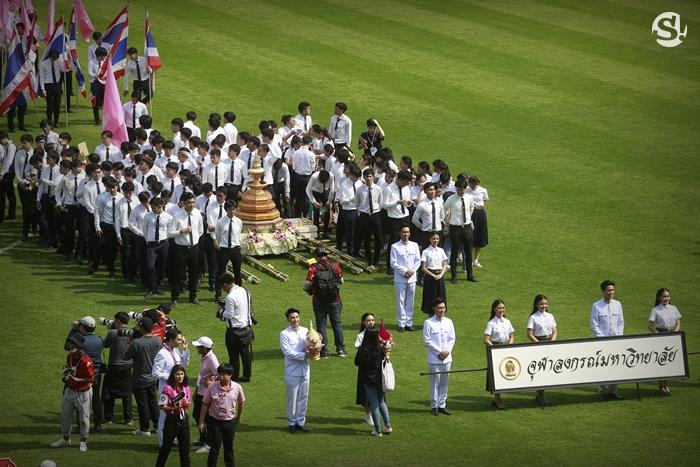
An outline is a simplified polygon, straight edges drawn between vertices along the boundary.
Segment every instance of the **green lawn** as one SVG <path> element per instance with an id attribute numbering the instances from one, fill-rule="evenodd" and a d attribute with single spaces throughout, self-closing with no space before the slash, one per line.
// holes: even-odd
<path id="1" fill-rule="evenodd" d="M 534 294 L 547 293 L 563 339 L 589 336 L 588 316 L 602 278 L 617 280 L 617 295 L 625 309 L 627 334 L 643 333 L 657 287 L 669 287 L 682 314 L 689 351 L 700 351 L 699 326 L 692 313 L 700 298 L 698 283 L 700 190 L 697 182 L 700 104 L 699 4 L 694 2 L 612 1 L 373 1 L 364 0 L 290 1 L 154 0 L 148 4 L 162 61 L 153 108 L 154 126 L 167 132 L 170 119 L 195 109 L 203 128 L 208 112 L 236 111 L 238 130 L 256 129 L 259 121 L 295 112 L 298 101 L 310 100 L 314 119 L 326 126 L 336 100 L 347 102 L 356 138 L 369 116 L 380 120 L 394 154 L 421 160 L 446 159 L 453 171 L 478 175 L 489 192 L 490 246 L 484 250 L 478 284 L 448 285 L 449 313 L 458 329 L 453 368 L 482 367 L 485 361 L 481 336 L 493 299 L 504 299 L 519 342 L 525 341 L 525 325 Z M 307 436 L 285 433 L 283 363 L 277 341 L 287 306 L 301 308 L 305 325 L 312 316 L 309 297 L 301 290 L 305 270 L 286 260 L 273 258 L 270 262 L 291 276 L 287 284 L 259 274 L 264 283 L 251 287 L 258 317 L 253 382 L 245 385 L 248 405 L 235 442 L 240 465 L 464 465 L 469 464 L 694 465 L 700 403 L 699 360 L 690 356 L 690 381 L 672 382 L 673 398 L 657 398 L 654 384 L 642 384 L 642 402 L 636 401 L 632 385 L 622 386 L 625 401 L 601 404 L 595 387 L 550 391 L 554 406 L 543 411 L 535 407 L 532 393 L 506 394 L 507 412 L 492 411 L 482 372 L 453 375 L 448 402 L 453 417 L 430 417 L 427 399 L 426 356 L 419 334 L 399 334 L 393 355 L 398 387 L 388 398 L 395 434 L 374 440 L 354 403 L 356 371 L 351 358 L 313 362 Z M 23 467 L 51 457 L 62 466 L 150 465 L 156 461 L 155 439 L 134 438 L 118 423 L 91 437 L 89 453 L 47 447 L 59 437 L 60 371 L 66 355 L 61 348 L 71 320 L 87 314 L 97 317 L 148 305 L 134 287 L 68 263 L 30 240 L 0 254 L 1 361 L 3 366 L 0 457 L 10 456 Z M 348 276 L 344 290 L 345 341 L 352 346 L 361 314 L 368 310 L 394 324 L 394 303 L 390 277 L 383 274 Z M 213 296 L 202 289 L 203 307 L 181 305 L 174 313 L 189 339 L 210 335 L 220 360 L 226 357 L 223 325 L 214 318 Z M 659 47 L 650 35 L 653 18 L 671 8 L 688 23 L 688 39 L 677 48 Z M 96 146 L 99 137 L 85 99 L 67 128 L 76 140 Z M 123 6 L 122 2 L 86 2 L 94 25 L 102 29 Z M 141 49 L 145 2 L 133 1 L 130 7 L 131 44 Z M 0 224 L 0 250 L 20 238 L 20 220 Z M 40 117 L 30 105 L 29 125 L 36 134 Z M 59 0 L 56 13 L 68 16 L 72 2 Z M 46 1 L 34 2 L 43 19 Z M 204 465 L 204 458 L 193 453 L 193 465 Z M 81 43 L 80 57 L 86 71 L 85 46 Z M 196 376 L 198 361 L 188 368 Z"/>

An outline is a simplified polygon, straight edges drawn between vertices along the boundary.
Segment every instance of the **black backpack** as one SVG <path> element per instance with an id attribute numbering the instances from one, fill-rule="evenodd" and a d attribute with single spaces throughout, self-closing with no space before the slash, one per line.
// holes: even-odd
<path id="1" fill-rule="evenodd" d="M 316 267 L 317 269 L 314 279 L 315 289 L 315 296 L 318 302 L 323 303 L 331 303 L 336 300 L 339 290 L 339 282 L 338 277 L 330 264 L 317 263 Z"/>

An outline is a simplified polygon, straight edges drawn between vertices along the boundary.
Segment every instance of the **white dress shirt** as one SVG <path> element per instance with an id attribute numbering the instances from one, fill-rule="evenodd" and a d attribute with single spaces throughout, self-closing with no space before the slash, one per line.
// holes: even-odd
<path id="1" fill-rule="evenodd" d="M 352 139 L 352 121 L 346 114 L 340 115 L 342 116 L 333 115 L 330 120 L 330 124 L 329 128 L 332 138 L 336 144 L 343 144 L 350 146 Z"/>
<path id="2" fill-rule="evenodd" d="M 235 216 L 229 217 L 226 213 L 215 224 L 216 228 L 214 233 L 216 241 L 218 242 L 220 248 L 232 248 L 240 246 L 242 227 L 242 220 Z"/>
<path id="3" fill-rule="evenodd" d="M 2 163 L 0 166 L 0 177 L 5 176 L 9 172 L 11 168 L 14 169 L 15 158 L 17 150 L 15 143 L 9 142 L 6 146 L 2 147 L 3 151 Z"/>
<path id="4" fill-rule="evenodd" d="M 191 247 L 198 244 L 200 238 L 204 231 L 202 216 L 200 211 L 195 208 L 190 212 L 184 209 L 179 210 L 173 217 L 168 226 L 168 238 L 174 238 L 176 245 Z M 182 233 L 181 230 L 191 225 L 192 232 Z"/>
<path id="5" fill-rule="evenodd" d="M 183 127 L 186 128 L 190 129 L 192 133 L 191 136 L 195 136 L 199 138 L 201 138 L 201 130 L 193 121 L 187 120 L 189 121 L 184 122 Z"/>
<path id="6" fill-rule="evenodd" d="M 446 317 L 439 319 L 436 315 L 424 321 L 423 332 L 423 337 L 424 343 L 428 351 L 428 364 L 446 364 L 452 362 L 452 351 L 455 344 L 456 336 L 454 326 L 452 320 Z M 439 358 L 439 353 L 445 350 L 449 352 L 448 356 L 444 359 Z"/>
<path id="7" fill-rule="evenodd" d="M 122 196 L 122 198 L 117 204 L 117 224 L 116 226 L 117 238 L 121 238 L 121 229 L 129 229 L 129 220 L 134 209 L 140 204 L 135 196 L 132 195 L 128 200 L 126 196 Z"/>
<path id="8" fill-rule="evenodd" d="M 226 132 L 225 134 L 223 127 L 218 127 L 216 130 L 212 131 L 208 131 L 207 134 L 206 142 L 211 145 L 211 142 L 219 135 L 221 135 L 226 136 Z"/>
<path id="9" fill-rule="evenodd" d="M 473 197 L 465 193 L 465 194 L 462 198 L 456 193 L 450 196 L 444 204 L 443 208 L 445 213 L 449 213 L 449 225 L 461 226 L 470 225 L 472 222 L 471 217 L 475 207 Z"/>
<path id="10" fill-rule="evenodd" d="M 623 335 L 624 331 L 624 321 L 622 305 L 619 301 L 613 299 L 608 302 L 602 299 L 592 304 L 590 323 L 592 331 L 596 337 L 615 336 Z"/>
<path id="11" fill-rule="evenodd" d="M 41 170 L 41 175 L 40 182 L 37 193 L 37 201 L 41 201 L 41 197 L 45 194 L 49 196 L 55 196 L 58 185 L 63 177 L 60 173 L 60 169 L 58 163 L 52 167 L 48 165 L 43 166 Z"/>
<path id="12" fill-rule="evenodd" d="M 316 156 L 311 152 L 307 146 L 301 146 L 298 150 L 294 151 L 291 156 L 292 166 L 291 164 L 292 171 L 300 175 L 311 175 L 315 169 L 316 161 Z"/>
<path id="13" fill-rule="evenodd" d="M 129 90 L 129 81 L 146 81 L 150 79 L 152 71 L 145 57 L 140 56 L 135 60 L 130 59 L 126 65 L 126 73 L 123 82 L 123 90 Z"/>
<path id="14" fill-rule="evenodd" d="M 62 178 L 58 193 L 62 193 L 61 198 L 57 197 L 57 206 L 77 205 L 80 206 L 81 202 L 78 192 L 80 185 L 85 176 L 83 171 L 76 175 L 70 172 Z"/>
<path id="15" fill-rule="evenodd" d="M 389 218 L 398 219 L 407 218 L 409 214 L 408 206 L 404 206 L 398 203 L 401 200 L 410 200 L 410 190 L 408 186 L 401 188 L 395 183 L 391 183 L 384 188 L 383 195 L 383 206 L 386 211 Z"/>
<path id="16" fill-rule="evenodd" d="M 119 162 L 123 160 L 123 155 L 118 147 L 110 143 L 110 145 L 108 146 L 101 144 L 96 147 L 95 152 L 97 154 L 100 156 L 100 162 L 103 162 L 107 160 L 112 163 Z M 107 154 L 109 154 L 109 159 L 107 159 Z"/>
<path id="17" fill-rule="evenodd" d="M 306 133 L 311 129 L 313 123 L 312 121 L 312 117 L 309 115 L 304 116 L 298 113 L 295 117 L 295 129 L 298 129 Z"/>
<path id="18" fill-rule="evenodd" d="M 209 205 L 208 209 L 206 213 L 207 219 L 207 223 L 209 227 L 216 227 L 219 220 L 227 216 L 227 214 L 223 203 L 219 204 L 215 198 Z M 212 239 L 216 239 L 216 234 L 214 230 L 213 232 L 209 232 Z"/>
<path id="19" fill-rule="evenodd" d="M 394 272 L 394 283 L 397 284 L 413 283 L 417 282 L 417 272 L 421 264 L 421 254 L 418 244 L 409 240 L 408 242 L 399 241 L 391 245 L 390 258 L 390 265 Z M 414 272 L 409 278 L 405 277 L 406 272 L 410 270 Z"/>
<path id="20" fill-rule="evenodd" d="M 237 127 L 232 123 L 227 123 L 223 126 L 223 130 L 226 137 L 226 144 L 223 148 L 228 148 L 229 145 L 235 144 L 237 139 L 238 131 Z"/>
<path id="21" fill-rule="evenodd" d="M 333 175 L 329 173 L 329 180 L 323 185 L 319 180 L 320 171 L 316 171 L 311 176 L 305 190 L 307 196 L 310 202 L 314 203 L 316 201 L 313 193 L 328 193 L 328 202 L 332 202 L 334 200 L 335 192 L 335 184 Z"/>
<path id="22" fill-rule="evenodd" d="M 94 224 L 96 230 L 101 231 L 100 222 L 117 226 L 117 215 L 116 204 L 123 198 L 122 194 L 118 192 L 113 196 L 107 191 L 100 193 L 96 200 L 94 215 Z M 113 211 L 113 203 L 115 208 Z"/>
<path id="23" fill-rule="evenodd" d="M 222 316 L 227 328 L 240 328 L 252 325 L 250 314 L 250 299 L 248 291 L 244 288 L 234 284 L 226 296 L 224 309 Z"/>
<path id="24" fill-rule="evenodd" d="M 378 213 L 382 209 L 383 203 L 383 196 L 381 188 L 374 184 L 372 184 L 370 189 L 367 184 L 363 184 L 356 189 L 355 198 L 355 204 L 359 212 L 372 215 Z M 372 200 L 371 213 L 370 210 L 370 206 L 369 199 L 370 195 Z"/>
<path id="25" fill-rule="evenodd" d="M 437 197 L 432 200 L 425 199 L 418 205 L 412 219 L 413 224 L 425 232 L 432 231 L 442 231 L 444 217 L 443 202 L 441 198 Z M 433 203 L 435 207 L 434 228 L 433 227 Z"/>
<path id="26" fill-rule="evenodd" d="M 425 262 L 425 267 L 430 270 L 442 270 L 443 266 L 443 261 L 447 261 L 447 257 L 445 251 L 440 247 L 434 247 L 431 245 L 424 249 L 421 255 L 421 263 Z"/>
<path id="27" fill-rule="evenodd" d="M 202 179 L 203 183 L 211 183 L 214 190 L 228 182 L 230 177 L 230 166 L 220 161 L 217 165 L 209 164 L 204 170 Z"/>
<path id="28" fill-rule="evenodd" d="M 122 106 L 124 114 L 124 118 L 127 129 L 128 128 L 136 129 L 141 128 L 141 124 L 139 122 L 139 118 L 144 115 L 148 115 L 148 109 L 146 105 L 139 101 L 135 105 L 131 100 Z"/>
<path id="29" fill-rule="evenodd" d="M 41 88 L 43 91 L 46 84 L 56 84 L 60 83 L 61 73 L 65 71 L 64 61 L 59 58 L 53 62 L 47 58 L 40 63 L 39 70 L 40 82 Z"/>
<path id="30" fill-rule="evenodd" d="M 144 217 L 150 211 L 150 207 L 139 203 L 138 205 L 133 208 L 128 220 L 128 228 L 136 235 L 143 238 L 144 237 L 144 233 L 142 229 Z"/>
<path id="31" fill-rule="evenodd" d="M 682 317 L 677 307 L 671 304 L 666 305 L 660 304 L 651 309 L 648 321 L 654 321 L 657 329 L 665 329 L 668 331 L 675 331 L 676 321 L 681 319 Z"/>
<path id="32" fill-rule="evenodd" d="M 156 222 L 158 219 L 158 241 L 160 242 L 168 239 L 168 225 L 172 219 L 171 215 L 165 212 L 161 212 L 160 214 L 150 211 L 144 216 L 141 227 L 141 231 L 144 233 L 144 237 L 147 243 L 156 241 Z"/>
<path id="33" fill-rule="evenodd" d="M 529 316 L 527 328 L 532 330 L 534 336 L 549 336 L 553 334 L 554 329 L 556 326 L 556 322 L 552 314 L 548 312 L 542 312 L 538 310 Z"/>
<path id="34" fill-rule="evenodd" d="M 511 322 L 505 317 L 500 318 L 495 316 L 488 322 L 483 335 L 490 335 L 492 343 L 505 343 L 509 342 L 511 334 L 515 332 Z"/>
<path id="35" fill-rule="evenodd" d="M 87 182 L 80 186 L 79 187 L 78 197 L 81 199 L 82 204 L 90 214 L 94 214 L 95 210 L 95 205 L 98 195 L 105 192 L 105 188 L 101 181 L 96 181 L 92 179 L 88 180 L 86 177 Z"/>
<path id="36" fill-rule="evenodd" d="M 363 184 L 359 178 L 353 182 L 350 178 L 346 178 L 340 185 L 337 195 L 337 200 L 340 204 L 343 210 L 349 211 L 358 209 L 355 201 L 355 196 L 357 189 Z"/>
<path id="37" fill-rule="evenodd" d="M 281 350 L 284 356 L 285 370 L 285 376 L 305 376 L 309 374 L 310 370 L 306 352 L 306 338 L 308 331 L 306 327 L 299 326 L 296 330 L 289 326 L 280 333 L 279 340 Z"/>
<path id="38" fill-rule="evenodd" d="M 489 199 L 487 190 L 481 186 L 477 186 L 475 190 L 473 190 L 469 187 L 466 188 L 465 192 L 473 197 L 474 206 L 478 209 L 480 208 L 484 208 L 486 200 L 487 202 Z"/>
<path id="39" fill-rule="evenodd" d="M 33 168 L 29 161 L 33 154 L 33 148 L 28 151 L 22 148 L 17 151 L 15 155 L 14 168 L 15 176 L 18 182 L 30 179 Z"/>
<path id="40" fill-rule="evenodd" d="M 163 345 L 156 355 L 154 359 L 152 370 L 152 376 L 158 378 L 159 382 L 159 389 L 161 389 L 167 382 L 173 367 L 177 364 L 187 365 L 189 364 L 190 354 L 189 349 L 183 352 L 178 348 L 172 349 L 165 344 Z"/>

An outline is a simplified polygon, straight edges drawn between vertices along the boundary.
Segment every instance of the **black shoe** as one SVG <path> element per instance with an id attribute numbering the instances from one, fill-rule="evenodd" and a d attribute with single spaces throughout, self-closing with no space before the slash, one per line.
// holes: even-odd
<path id="1" fill-rule="evenodd" d="M 406 331 L 412 332 L 416 330 L 411 326 L 407 326 L 404 328 L 405 330 Z"/>
<path id="2" fill-rule="evenodd" d="M 75 258 L 75 263 L 77 264 L 81 264 L 82 260 L 82 257 L 79 255 L 78 254 Z"/>
<path id="3" fill-rule="evenodd" d="M 620 394 L 616 393 L 611 393 L 613 394 L 609 394 L 609 396 L 611 399 L 618 400 L 623 400 L 624 398 Z"/>
<path id="4" fill-rule="evenodd" d="M 201 305 L 201 302 L 195 297 L 196 298 L 191 298 L 189 301 L 190 304 L 197 305 Z"/>
<path id="5" fill-rule="evenodd" d="M 438 412 L 443 414 L 446 415 L 450 416 L 452 414 L 445 408 L 440 408 L 439 407 Z"/>
<path id="6" fill-rule="evenodd" d="M 20 127 L 19 130 L 22 131 L 30 131 L 25 127 Z"/>
<path id="7" fill-rule="evenodd" d="M 474 277 L 472 276 L 473 277 L 469 277 L 468 276 L 467 281 L 476 283 L 477 282 L 479 281 Z"/>
<path id="8" fill-rule="evenodd" d="M 208 290 L 209 291 L 215 291 L 215 287 L 213 285 L 209 285 Z"/>
<path id="9" fill-rule="evenodd" d="M 405 330 L 405 328 L 401 326 L 398 326 L 397 331 L 400 332 L 404 332 Z"/>
<path id="10" fill-rule="evenodd" d="M 94 433 L 98 433 L 102 432 L 102 426 L 100 425 L 95 425 L 91 431 Z"/>
<path id="11" fill-rule="evenodd" d="M 431 415 L 436 416 L 438 416 L 438 409 L 436 408 L 431 408 Z"/>
<path id="12" fill-rule="evenodd" d="M 154 294 L 157 295 L 161 295 L 163 294 L 163 290 L 160 288 L 159 288 L 155 290 Z"/>
<path id="13" fill-rule="evenodd" d="M 288 432 L 293 434 L 296 433 L 296 427 L 292 425 L 289 425 L 287 429 Z"/>
<path id="14" fill-rule="evenodd" d="M 295 425 L 295 429 L 300 431 L 308 433 L 310 430 L 304 426 L 300 425 Z"/>
<path id="15" fill-rule="evenodd" d="M 450 282 L 453 284 L 457 284 L 457 279 L 458 278 L 454 277 L 452 278 L 451 278 Z"/>
<path id="16" fill-rule="evenodd" d="M 238 382 L 250 382 L 251 380 L 251 378 L 249 377 L 240 377 L 238 380 Z"/>
<path id="17" fill-rule="evenodd" d="M 96 273 L 96 269 L 95 269 L 91 267 L 91 268 L 88 269 L 87 273 L 90 274 L 94 274 Z"/>

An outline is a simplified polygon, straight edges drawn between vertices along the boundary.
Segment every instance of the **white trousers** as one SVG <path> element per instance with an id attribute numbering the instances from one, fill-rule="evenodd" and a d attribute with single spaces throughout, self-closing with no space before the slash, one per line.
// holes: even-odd
<path id="1" fill-rule="evenodd" d="M 449 374 L 440 374 L 438 375 L 430 375 L 430 398 L 431 408 L 446 408 L 446 403 L 448 388 Z M 451 361 L 450 363 L 440 364 L 429 364 L 429 372 L 435 372 L 450 371 L 451 367 Z"/>
<path id="2" fill-rule="evenodd" d="M 90 415 L 92 400 L 92 388 L 86 391 L 78 392 L 66 387 L 62 400 L 60 420 L 61 424 L 61 431 L 63 436 L 68 437 L 71 433 L 72 417 L 74 410 L 78 411 L 80 434 L 82 440 L 88 438 L 90 423 Z"/>
<path id="3" fill-rule="evenodd" d="M 416 282 L 412 283 L 395 283 L 396 304 L 397 316 L 397 323 L 399 327 L 413 326 L 414 297 L 415 297 Z"/>
<path id="4" fill-rule="evenodd" d="M 305 376 L 285 376 L 286 390 L 287 418 L 288 426 L 296 426 L 294 425 L 304 426 L 308 401 L 309 384 L 310 378 L 308 372 Z"/>

